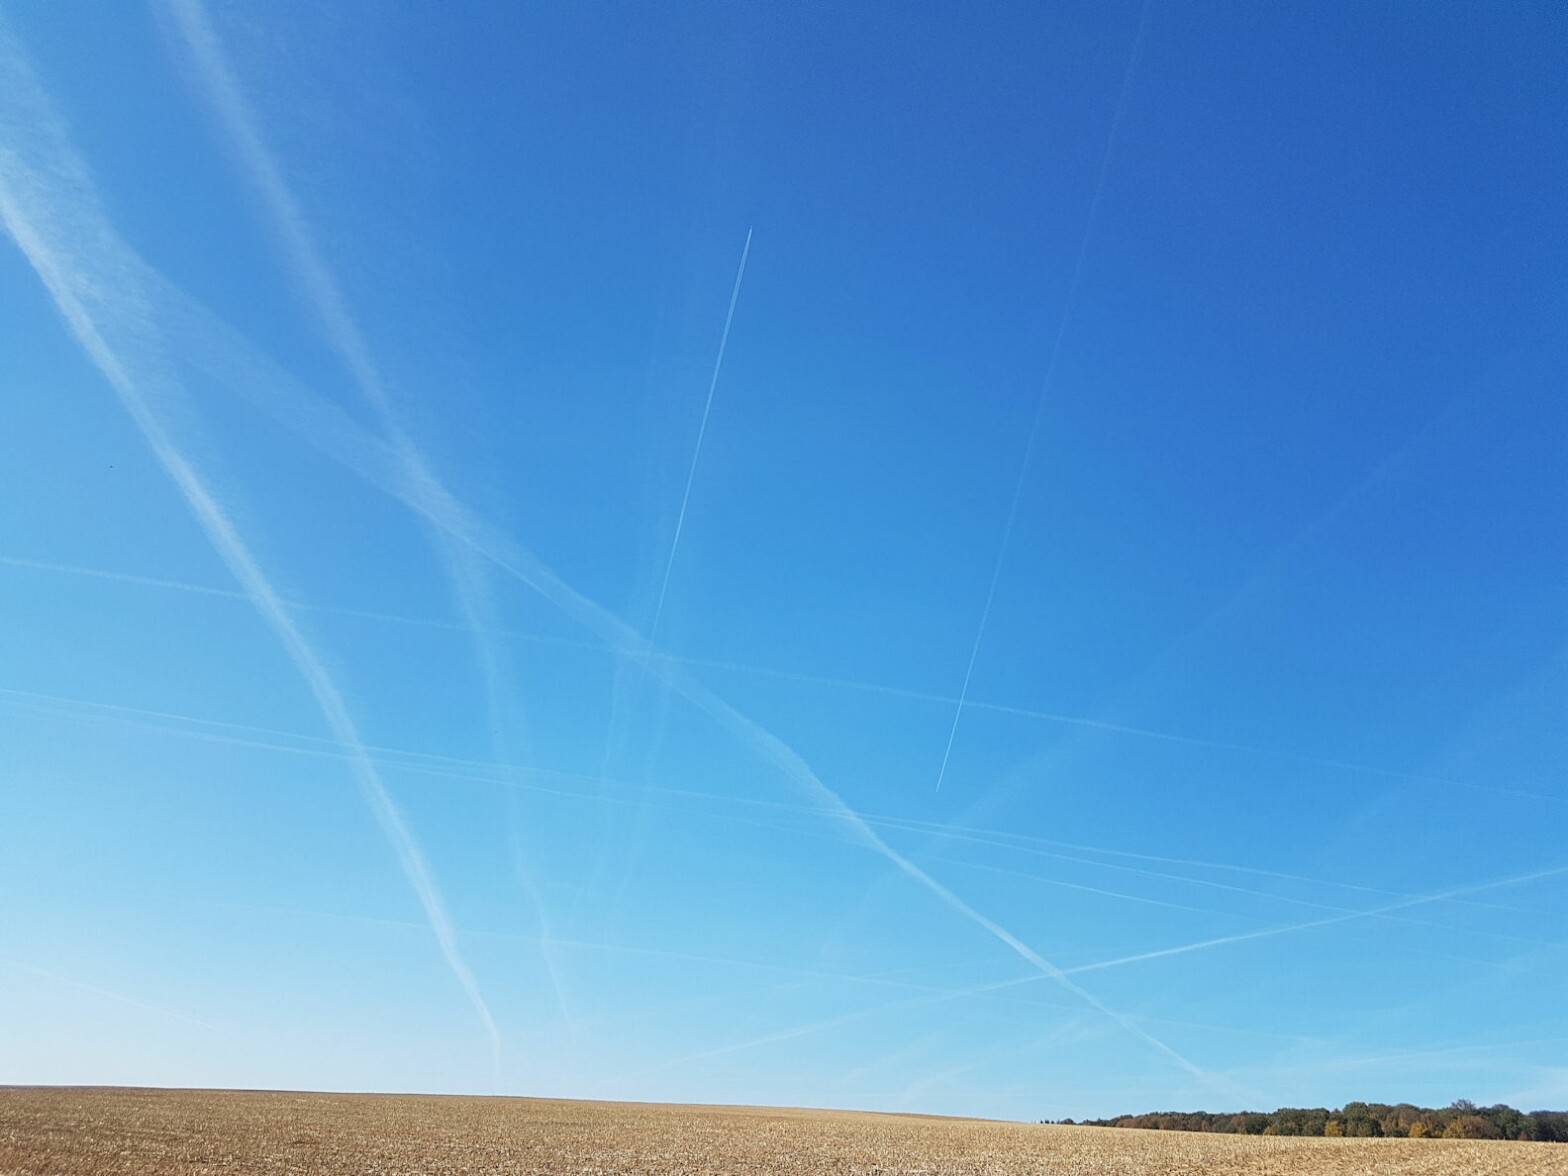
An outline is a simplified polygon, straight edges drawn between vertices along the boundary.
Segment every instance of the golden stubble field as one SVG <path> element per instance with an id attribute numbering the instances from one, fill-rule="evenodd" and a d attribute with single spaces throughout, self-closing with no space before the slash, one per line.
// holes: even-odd
<path id="1" fill-rule="evenodd" d="M 1169 1133 L 828 1111 L 582 1102 L 524 1099 L 75 1088 L 0 1088 L 0 1172 L 8 1176 L 212 1176 L 216 1173 L 371 1174 L 378 1176 L 484 1176 L 532 1173 L 778 1174 L 782 1173 L 1171 1174 L 1484 1174 L 1568 1173 L 1568 1145 L 1437 1140 L 1294 1139 Z"/>

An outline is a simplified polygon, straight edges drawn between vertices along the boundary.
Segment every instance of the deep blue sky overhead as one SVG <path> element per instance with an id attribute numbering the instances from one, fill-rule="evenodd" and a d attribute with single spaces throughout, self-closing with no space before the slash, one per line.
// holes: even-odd
<path id="1" fill-rule="evenodd" d="M 0 603 L 0 1080 L 455 1091 L 907 1109 L 1027 1118 L 1369 1100 L 1568 1106 L 1568 781 L 1568 410 L 1567 19 L 1560 5 L 563 5 L 25 3 L 0 13 Z"/>

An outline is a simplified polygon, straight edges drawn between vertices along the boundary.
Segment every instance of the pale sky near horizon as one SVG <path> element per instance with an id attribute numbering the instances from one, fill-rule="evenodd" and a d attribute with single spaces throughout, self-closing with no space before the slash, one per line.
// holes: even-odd
<path id="1" fill-rule="evenodd" d="M 402 1090 L 853 1107 L 1032 1118 L 1373 1101 L 1568 1107 L 1568 607 L 1567 317 L 1568 17 L 1557 4 L 688 5 L 683 6 L 5 2 L 0 8 L 0 895 L 0 1082 Z"/>

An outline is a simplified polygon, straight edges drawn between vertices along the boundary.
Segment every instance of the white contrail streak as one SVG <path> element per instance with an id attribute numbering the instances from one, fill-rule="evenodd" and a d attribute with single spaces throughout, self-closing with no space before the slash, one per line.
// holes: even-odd
<path id="1" fill-rule="evenodd" d="M 753 232 L 749 227 L 734 283 L 688 471 L 669 553 L 666 560 L 655 608 L 647 639 L 650 649 L 656 647 L 670 580 L 682 536 L 690 499 L 736 308 L 746 268 Z"/>
<path id="2" fill-rule="evenodd" d="M 429 492 L 437 480 L 426 458 L 403 426 L 370 349 L 296 199 L 267 143 L 200 0 L 163 0 L 246 177 L 256 187 L 309 303 L 319 317 L 321 331 L 343 362 L 399 458 L 411 490 L 433 511 L 440 501 Z M 438 527 L 431 535 L 476 648 L 493 732 L 512 743 L 524 740 L 506 659 L 491 639 L 492 609 L 484 568 Z M 512 822 L 514 872 L 540 926 L 543 962 L 564 1020 L 571 1026 L 572 1018 L 550 942 L 549 922 L 539 890 L 524 862 Z"/>
<path id="3" fill-rule="evenodd" d="M 219 320 L 166 284 L 171 329 L 182 332 L 182 352 L 191 362 L 262 409 L 317 450 L 421 514 L 532 589 L 623 657 L 639 659 L 650 652 L 646 639 L 623 620 L 570 586 L 528 549 L 472 514 L 439 485 L 430 487 L 437 509 L 409 489 L 391 452 L 338 409 L 311 392 L 255 352 Z M 855 840 L 885 858 L 963 918 L 999 940 L 1026 961 L 1188 1071 L 1210 1082 L 1218 1081 L 1123 1016 L 1104 1005 L 1009 932 L 968 905 L 890 847 L 820 779 L 800 757 L 768 731 L 711 692 L 677 664 L 654 653 L 648 664 L 670 687 L 709 714 L 782 772 L 821 814 L 841 823 Z"/>
<path id="4" fill-rule="evenodd" d="M 928 834 L 1096 868 L 1145 876 L 1344 914 L 1364 913 L 1348 908 L 1196 876 L 1155 870 L 1058 852 L 1063 849 L 1109 857 L 1244 874 L 1315 886 L 1350 890 L 1392 898 L 1423 900 L 1421 896 L 1353 883 L 1219 862 L 1165 856 L 899 817 L 862 813 L 862 819 L 876 828 L 909 833 Z M 0 687 L 0 704 L 37 704 L 70 718 L 87 719 L 174 736 L 271 751 L 340 759 L 352 756 L 353 750 L 333 741 L 294 732 L 17 689 Z M 519 774 L 631 789 L 633 785 L 601 775 L 590 775 L 394 748 L 367 745 L 365 749 L 380 766 L 552 795 L 590 802 L 637 806 L 652 802 L 628 796 L 609 796 L 601 790 L 553 788 L 519 779 Z M 814 808 L 761 799 L 643 784 L 641 791 L 699 804 L 733 804 L 779 812 L 816 813 Z M 1111 897 L 1214 914 L 1230 913 L 1177 904 L 974 863 L 953 861 L 956 865 L 1002 872 L 1058 886 L 1079 889 Z M 1518 913 L 1518 906 L 1455 899 L 1465 905 Z M 1553 942 L 1478 930 L 1487 937 L 1554 946 Z M 171 582 L 103 572 L 106 577 L 165 587 Z M 0 558 L 0 562 L 58 570 L 61 566 Z M 774 823 L 709 812 L 710 816 L 776 827 Z M 243 593 L 201 588 L 205 592 L 247 600 Z M 1442 927 L 1430 921 L 1383 915 L 1403 922 Z M 690 811 L 667 803 L 661 808 Z M 928 860 L 950 861 L 919 854 Z"/>
<path id="5" fill-rule="evenodd" d="M 187 46 L 200 78 L 246 174 L 258 189 L 294 268 L 304 285 L 308 302 L 322 317 L 323 332 L 348 367 L 354 380 L 379 413 L 389 413 L 390 403 L 362 335 L 347 308 L 339 288 L 313 241 L 306 219 L 268 148 L 199 0 L 164 0 L 163 6 L 173 18 L 174 27 Z"/>
<path id="6" fill-rule="evenodd" d="M 1006 517 L 998 550 L 939 769 L 935 790 L 940 791 L 944 780 L 1007 555 L 1065 335 L 1072 314 L 1103 197 L 1115 146 L 1148 26 L 1149 14 L 1145 3 L 1124 76 L 1098 174 L 1097 183 L 1039 392 L 1028 437 Z"/>
<path id="7" fill-rule="evenodd" d="M 1364 918 L 1382 916 L 1404 909 L 1568 873 L 1568 866 L 1560 866 L 1483 883 L 1455 888 L 1423 896 L 1418 896 L 1369 910 L 1351 912 L 1301 923 L 1226 936 L 1075 967 L 1065 970 L 1071 975 L 1113 968 L 1210 949 L 1216 947 L 1303 931 Z"/>
<path id="8" fill-rule="evenodd" d="M 627 703 L 623 703 L 618 689 L 612 701 L 612 712 L 601 769 L 607 776 L 622 746 L 625 721 L 623 705 L 635 706 L 639 702 L 648 669 L 648 663 L 656 649 L 670 582 L 682 538 L 690 500 L 749 255 L 754 229 L 748 228 L 730 298 L 690 461 L 670 547 L 665 561 L 647 641 Z M 640 807 L 634 818 L 630 847 L 623 851 L 621 874 L 612 909 L 619 910 L 624 893 L 636 869 L 645 834 L 646 814 Z M 608 847 L 607 843 L 601 849 L 601 867 L 603 853 Z"/>
<path id="9" fill-rule="evenodd" d="M 1568 803 L 1568 798 L 1498 785 L 1297 753 L 1249 744 L 1179 734 L 969 697 L 966 708 L 1130 737 L 1268 758 L 1420 784 L 1466 789 L 1556 804 Z M 958 702 L 955 696 L 873 682 L 793 671 L 757 665 L 665 653 L 658 655 L 688 668 L 710 669 L 901 698 L 952 708 Z M 0 555 L 0 565 L 245 601 L 244 592 L 183 581 L 71 564 Z M 1229 870 L 1316 884 L 1383 893 L 1390 891 L 1234 864 L 1149 855 L 1062 842 L 1044 842 L 1065 847 L 1186 865 Z M 470 624 L 288 599 L 287 608 L 413 626 L 471 633 Z M 621 652 L 599 641 L 491 627 L 490 635 L 532 644 L 600 651 L 619 657 Z M 957 835 L 975 831 L 945 822 L 910 821 L 908 825 Z M 1022 841 L 1044 841 L 1016 833 L 996 834 Z"/>
<path id="10" fill-rule="evenodd" d="M 832 790 L 818 778 L 806 761 L 783 741 L 704 688 L 670 669 L 670 683 L 691 701 L 750 744 L 826 813 L 840 821 L 854 838 L 878 854 L 960 916 L 993 936 L 1043 975 L 1064 988 L 1202 1082 L 1225 1090 L 1227 1085 L 1142 1028 L 1129 1017 L 1111 1008 L 1069 977 L 1067 973 L 994 920 L 977 910 L 888 844 Z"/>
<path id="11" fill-rule="evenodd" d="M 787 1028 L 726 1045 L 673 1058 L 642 1069 L 621 1075 L 611 1081 L 612 1085 L 697 1062 L 829 1030 L 891 1012 L 973 997 L 1040 981 L 1037 975 L 989 983 L 958 990 L 949 990 L 882 1003 L 871 1007 Z"/>
<path id="12" fill-rule="evenodd" d="M 641 658 L 651 651 L 647 640 L 627 623 L 571 587 L 533 553 L 472 514 L 435 478 L 412 485 L 404 455 L 280 372 L 211 315 L 167 283 L 153 280 L 146 267 L 117 237 L 95 204 L 73 194 L 69 205 L 79 213 L 91 209 L 90 223 L 61 239 L 95 244 L 100 265 L 87 267 L 102 283 L 104 269 L 134 271 L 143 281 L 138 289 L 163 312 L 158 329 L 180 342 L 180 358 L 230 384 L 322 452 L 408 506 L 414 512 L 528 586 L 625 657 Z M 840 823 L 851 838 L 882 857 L 960 917 L 995 938 L 1040 972 L 1193 1076 L 1233 1093 L 1219 1080 L 1089 992 L 1041 954 L 970 905 L 888 845 L 787 745 L 668 660 L 652 656 L 649 664 L 670 687 L 711 716 L 771 764 L 826 817 Z M 342 723 L 342 741 L 357 743 L 359 738 L 328 678 L 216 507 L 202 515 L 249 588 L 258 588 L 258 603 L 290 648 L 310 657 L 300 667 L 320 695 L 323 711 Z M 405 865 L 427 903 L 450 963 L 479 1009 L 484 1005 L 457 952 L 434 888 L 368 757 L 361 757 L 359 775 L 374 801 L 377 794 L 387 802 L 377 811 L 410 852 Z M 24 246 L 67 297 L 61 303 L 85 341 L 131 395 L 127 405 L 142 405 L 138 395 L 78 304 L 51 254 L 38 247 L 31 225 L 18 221 Z M 62 170 L 57 164 L 28 183 L 52 191 Z M 182 476 L 189 471 L 170 447 L 160 452 Z M 211 501 L 195 494 L 200 483 L 189 475 L 193 505 Z M 37 112 L 29 112 L 28 127 L 37 122 Z"/>
<path id="13" fill-rule="evenodd" d="M 0 965 L 41 977 L 59 985 L 75 989 L 199 1027 L 220 1035 L 252 1045 L 260 1045 L 257 1041 L 212 1022 L 164 1006 L 76 980 L 66 976 L 15 960 L 0 957 Z"/>
<path id="14" fill-rule="evenodd" d="M 800 986 L 802 981 L 817 981 L 893 989 L 944 997 L 981 994 L 971 990 L 962 990 L 897 978 L 901 972 L 864 974 L 840 973 L 732 956 L 718 956 L 614 942 L 587 941 L 562 938 L 558 945 L 569 950 L 690 963 L 709 968 L 783 974 L 794 978 L 793 985 Z M 403 920 L 319 910 L 195 900 L 194 905 L 235 911 L 358 923 L 399 929 L 422 930 L 424 925 Z M 514 932 L 464 929 L 462 935 L 502 941 L 536 943 L 538 937 Z M 1009 1002 L 1035 1008 L 1074 1009 L 1078 1006 L 1012 998 Z M 1000 989 L 1040 983 L 1042 978 L 1034 973 L 996 986 Z"/>
<path id="15" fill-rule="evenodd" d="M 646 785 L 632 795 L 633 785 L 597 776 L 488 762 L 368 745 L 364 749 L 380 767 L 558 797 L 595 805 L 613 804 L 641 810 L 646 807 L 776 830 L 780 824 L 765 813 L 820 814 L 815 808 L 764 799 Z M 67 719 L 102 723 L 169 736 L 287 754 L 342 760 L 352 758 L 355 750 L 331 740 L 287 731 L 1 687 L 0 705 L 31 705 Z M 1234 891 L 1254 897 L 1316 907 L 1347 919 L 1274 926 L 1270 935 L 1356 918 L 1372 917 L 1451 930 L 1447 924 L 1382 911 L 1340 907 L 1248 888 L 1234 887 L 1204 879 L 1063 855 L 1011 843 L 987 830 L 972 830 L 963 836 L 939 825 L 862 813 L 862 819 L 875 828 L 909 832 L 931 832 L 1096 867 Z M 1003 873 L 1058 887 L 1117 899 L 1234 918 L 1236 913 L 1195 907 L 972 862 L 926 857 L 962 867 Z M 1358 886 L 1349 888 L 1411 901 L 1391 904 L 1390 911 L 1436 900 L 1431 897 Z M 1559 943 L 1472 928 L 1485 937 L 1553 948 Z M 1517 912 L 1522 908 L 1469 901 L 1452 892 L 1442 897 L 1465 905 Z M 1291 880 L 1325 886 L 1350 887 L 1345 883 L 1283 875 Z M 721 810 L 729 804 L 762 811 L 751 817 Z M 523 776 L 578 783 L 577 789 L 536 782 Z M 1081 850 L 1118 856 L 1124 851 L 1076 845 Z M 627 795 L 606 794 L 600 785 L 613 783 Z M 1212 868 L 1243 869 L 1218 863 L 1187 863 Z M 796 827 L 797 836 L 826 836 Z M 1495 962 L 1454 957 L 1495 967 Z M 650 792 L 666 799 L 662 803 L 648 798 Z M 1123 855 L 1146 860 L 1153 855 Z"/>
<path id="16" fill-rule="evenodd" d="M 595 805 L 616 804 L 641 811 L 647 807 L 778 831 L 777 820 L 722 811 L 711 806 L 727 804 L 767 811 L 820 815 L 819 809 L 784 802 L 646 785 L 632 795 L 632 785 L 595 776 L 533 768 L 522 770 L 505 765 L 368 745 L 366 750 L 379 767 L 548 795 Z M 0 704 L 34 704 L 62 717 L 102 723 L 176 737 L 288 754 L 340 760 L 351 759 L 354 751 L 336 742 L 291 732 L 0 687 Z M 1264 938 L 1365 918 L 1394 920 L 1451 931 L 1447 923 L 1402 917 L 1394 912 L 1427 903 L 1445 901 L 1516 912 L 1522 909 L 1499 904 L 1468 902 L 1463 896 L 1523 880 L 1513 879 L 1429 895 L 1397 895 L 1402 901 L 1371 909 L 1343 908 L 1246 888 L 1226 887 L 1255 897 L 1317 907 L 1336 916 L 1299 923 L 1275 925 L 1256 931 L 1069 969 L 1068 974 L 1099 970 L 1256 938 Z M 946 858 L 924 858 L 967 868 L 1013 875 L 1060 888 L 1209 915 L 1254 918 L 1225 911 L 1189 906 L 1059 879 Z M 618 796 L 585 787 L 569 788 L 521 779 L 521 774 L 595 786 L 613 782 L 628 794 Z M 1129 871 L 1184 883 L 1211 885 L 1207 880 L 1069 858 L 1081 864 Z M 1511 935 L 1495 930 L 1472 929 L 1472 933 L 1495 939 L 1556 948 L 1558 942 Z M 861 815 L 871 827 L 909 831 L 916 826 L 901 819 Z M 1491 967 L 1514 967 L 1491 961 L 1408 948 L 1404 949 Z M 552 949 L 568 948 L 572 942 L 551 936 Z M 796 835 L 822 837 L 829 835 L 796 827 Z M 545 937 L 531 936 L 526 941 L 545 947 Z M 1006 845 L 996 838 L 973 838 L 989 844 Z M 1361 890 L 1387 895 L 1398 893 L 1357 886 Z M 662 803 L 649 799 L 649 792 L 668 798 Z M 1298 878 L 1336 887 L 1348 884 Z M 1119 851 L 1082 848 L 1112 854 Z"/>
<path id="17" fill-rule="evenodd" d="M 0 203 L 0 218 L 45 286 L 75 338 L 118 397 L 213 546 L 273 632 L 307 684 L 336 739 L 356 752 L 350 759 L 353 776 L 420 901 L 445 960 L 485 1026 L 494 1059 L 499 1057 L 499 1035 L 493 1018 L 458 948 L 437 885 L 406 821 L 382 783 L 338 688 L 198 471 L 175 442 L 147 389 L 175 390 L 177 386 L 159 359 L 159 342 L 139 277 L 146 268 L 115 236 L 91 186 L 87 169 L 69 145 L 63 126 L 8 25 L 0 18 Z M 126 359 L 127 344 L 144 350 L 142 374 L 133 375 L 134 360 Z M 123 335 L 118 347 L 110 338 Z"/>

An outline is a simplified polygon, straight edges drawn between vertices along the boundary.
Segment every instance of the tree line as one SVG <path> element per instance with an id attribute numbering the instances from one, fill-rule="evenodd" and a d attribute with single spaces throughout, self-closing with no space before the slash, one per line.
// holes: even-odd
<path id="1" fill-rule="evenodd" d="M 1083 1121 L 1083 1125 L 1164 1130 L 1260 1135 L 1493 1139 L 1568 1143 L 1568 1112 L 1546 1111 L 1522 1112 L 1506 1105 L 1478 1106 L 1467 1100 L 1459 1100 L 1441 1109 L 1349 1101 L 1341 1108 L 1282 1108 L 1271 1113 L 1160 1112 Z"/>

